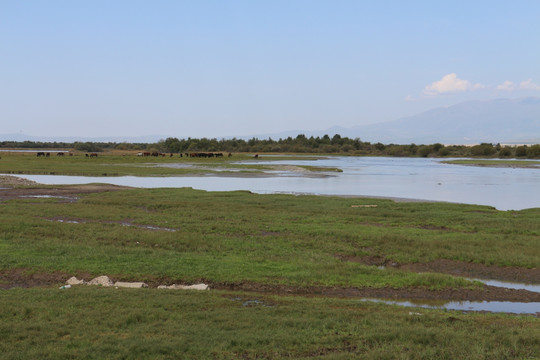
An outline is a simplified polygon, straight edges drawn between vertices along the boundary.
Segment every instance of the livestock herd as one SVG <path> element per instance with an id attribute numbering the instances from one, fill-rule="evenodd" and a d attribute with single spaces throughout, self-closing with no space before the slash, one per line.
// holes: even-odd
<path id="1" fill-rule="evenodd" d="M 179 157 L 202 158 L 224 157 L 224 154 L 221 152 L 217 153 L 211 152 L 193 152 L 191 153 L 179 153 Z M 175 155 L 172 153 L 168 154 L 159 152 L 139 152 L 135 155 L 145 157 L 151 156 L 156 157 L 165 157 L 167 156 L 172 157 Z M 48 152 L 37 152 L 37 157 L 50 157 L 52 153 Z M 56 155 L 62 158 L 66 154 L 73 157 L 73 153 L 69 152 L 57 152 Z M 98 157 L 98 153 L 86 153 L 84 157 Z M 231 157 L 233 155 L 230 153 L 228 153 L 228 157 Z"/>

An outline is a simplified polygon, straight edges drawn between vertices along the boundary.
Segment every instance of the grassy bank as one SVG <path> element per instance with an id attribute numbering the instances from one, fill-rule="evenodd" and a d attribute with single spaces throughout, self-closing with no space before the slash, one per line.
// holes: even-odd
<path id="1" fill-rule="evenodd" d="M 259 171 L 263 168 L 255 164 L 239 165 L 230 164 L 231 159 L 226 157 L 201 159 L 175 156 L 149 157 L 136 156 L 136 153 L 115 153 L 100 154 L 95 158 L 86 157 L 84 153 L 78 153 L 73 156 L 56 156 L 54 152 L 50 157 L 38 157 L 33 153 L 15 153 L 3 154 L 0 163 L 0 173 L 15 174 L 41 174 L 89 176 L 176 176 L 180 175 L 214 173 L 216 169 L 225 171 L 229 168 L 239 169 L 247 171 Z M 237 161 L 252 159 L 250 155 L 242 155 L 236 154 L 234 158 Z M 185 167 L 166 167 L 172 164 L 181 164 Z"/>
<path id="2" fill-rule="evenodd" d="M 117 280 L 149 281 L 169 283 L 251 284 L 302 288 L 307 286 L 412 289 L 422 288 L 434 290 L 476 288 L 481 285 L 443 274 L 405 272 L 389 267 L 383 269 L 348 260 L 366 257 L 382 259 L 385 263 L 406 263 L 448 259 L 492 265 L 531 268 L 540 264 L 539 209 L 502 212 L 489 207 L 439 203 L 397 203 L 390 200 L 282 195 L 259 195 L 246 192 L 208 192 L 189 189 L 127 189 L 62 198 L 20 197 L 0 202 L 0 271 L 4 274 L 22 269 L 27 273 L 42 274 L 63 273 L 87 278 L 107 274 Z M 214 290 L 202 292 L 150 289 L 122 289 L 80 286 L 59 290 L 56 285 L 42 288 L 0 290 L 0 359 L 40 358 L 137 359 L 190 359 L 278 358 L 373 359 L 540 358 L 540 323 L 537 317 L 463 313 L 453 311 L 414 309 L 347 299 L 306 296 L 287 296 Z M 45 190 L 67 188 L 44 186 Z M 0 285 L 9 279 L 0 277 Z"/>
<path id="3" fill-rule="evenodd" d="M 396 203 L 390 200 L 333 198 L 312 196 L 260 195 L 244 192 L 208 192 L 189 189 L 133 189 L 113 192 L 85 195 L 76 201 L 51 198 L 21 198 L 0 203 L 2 214 L 0 219 L 1 247 L 0 269 L 28 268 L 40 271 L 86 272 L 97 275 L 114 274 L 127 280 L 158 278 L 167 278 L 187 282 L 202 280 L 218 283 L 250 282 L 304 286 L 410 287 L 420 286 L 434 289 L 469 286 L 469 282 L 445 275 L 421 274 L 380 268 L 342 259 L 368 256 L 381 258 L 388 262 L 410 263 L 446 259 L 502 266 L 537 267 L 540 257 L 538 218 L 540 208 L 515 212 L 501 212 L 488 207 L 437 203 Z"/>
<path id="4" fill-rule="evenodd" d="M 425 310 L 413 313 L 409 309 L 346 299 L 336 299 L 268 296 L 217 291 L 203 292 L 182 292 L 152 289 L 125 289 L 78 287 L 64 290 L 52 289 L 17 289 L 0 292 L 0 358 L 5 359 L 37 359 L 74 358 L 97 359 L 247 359 L 302 358 L 347 359 L 353 358 L 374 359 L 531 359 L 540 357 L 540 327 L 538 318 Z"/>
<path id="5" fill-rule="evenodd" d="M 499 160 L 465 159 L 461 159 L 459 160 L 455 160 L 443 161 L 443 163 L 452 164 L 474 166 L 496 167 L 515 168 L 540 168 L 540 161 L 528 160 Z"/>
<path id="6" fill-rule="evenodd" d="M 179 155 L 169 156 L 147 157 L 137 156 L 135 152 L 121 152 L 101 153 L 96 157 L 86 157 L 84 153 L 77 153 L 73 156 L 56 156 L 54 151 L 50 157 L 37 157 L 35 153 L 13 153 L 3 153 L 0 162 L 0 173 L 11 174 L 94 176 L 174 176 L 212 174 L 227 175 L 230 171 L 236 176 L 243 174 L 248 175 L 257 175 L 266 170 L 279 170 L 284 166 L 264 165 L 258 164 L 252 154 L 235 154 L 230 157 L 194 158 Z M 324 168 L 313 166 L 299 166 L 294 168 L 299 171 L 318 172 L 324 171 L 329 172 L 340 172 L 340 169 L 332 168 Z M 294 156 L 282 157 L 278 155 L 270 157 L 260 156 L 257 160 L 294 160 Z M 301 160 L 315 160 L 317 157 L 302 156 Z M 295 170 L 291 165 L 288 170 Z M 236 162 L 245 161 L 242 165 Z"/>

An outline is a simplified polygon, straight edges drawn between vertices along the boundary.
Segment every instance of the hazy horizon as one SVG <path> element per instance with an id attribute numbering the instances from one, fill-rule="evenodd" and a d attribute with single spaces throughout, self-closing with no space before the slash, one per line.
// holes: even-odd
<path id="1" fill-rule="evenodd" d="M 442 106 L 449 106 L 466 101 L 540 96 L 540 49 L 534 45 L 540 32 L 540 3 L 531 0 L 516 3 L 470 2 L 460 1 L 444 4 L 425 1 L 364 3 L 354 2 L 294 1 L 253 2 L 244 1 L 210 2 L 165 1 L 156 3 L 129 1 L 78 3 L 27 1 L 0 4 L 0 39 L 3 50 L 0 71 L 0 101 L 1 133 L 53 137 L 132 137 L 167 134 L 172 137 L 221 138 L 277 133 L 304 129 L 323 130 L 336 126 L 347 128 L 396 120 Z"/>

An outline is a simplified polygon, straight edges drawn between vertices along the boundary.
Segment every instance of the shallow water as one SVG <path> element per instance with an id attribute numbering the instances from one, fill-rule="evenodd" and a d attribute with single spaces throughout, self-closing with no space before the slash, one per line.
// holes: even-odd
<path id="1" fill-rule="evenodd" d="M 504 313 L 525 314 L 531 314 L 536 315 L 540 310 L 540 303 L 536 302 L 529 303 L 519 302 L 484 301 L 479 302 L 467 301 L 437 302 L 439 301 L 428 302 L 396 301 L 392 300 L 370 299 L 362 299 L 362 301 L 374 302 L 409 307 L 419 308 L 440 309 L 464 311 L 483 311 Z"/>
<path id="2" fill-rule="evenodd" d="M 46 184 L 69 184 L 102 183 L 148 188 L 163 187 L 188 187 L 210 191 L 223 191 L 246 190 L 258 193 L 277 193 L 383 197 L 440 201 L 493 206 L 500 210 L 517 210 L 540 207 L 540 169 L 504 168 L 493 168 L 443 164 L 439 159 L 411 158 L 356 157 L 326 157 L 316 160 L 311 160 L 249 161 L 259 164 L 288 165 L 304 165 L 343 169 L 341 173 L 327 172 L 325 177 L 306 177 L 301 173 L 290 171 L 272 171 L 267 173 L 268 177 L 243 177 L 211 175 L 175 177 L 96 177 L 41 175 L 16 175 L 24 178 Z"/>
<path id="3" fill-rule="evenodd" d="M 504 288 L 520 290 L 525 290 L 540 293 L 540 285 L 536 284 L 531 284 L 519 283 L 503 281 L 494 280 L 474 279 L 468 279 L 471 280 L 478 281 L 490 286 L 500 287 Z"/>

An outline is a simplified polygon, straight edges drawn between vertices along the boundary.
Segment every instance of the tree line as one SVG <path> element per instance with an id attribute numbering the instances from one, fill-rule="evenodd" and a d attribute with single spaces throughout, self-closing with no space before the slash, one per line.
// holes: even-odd
<path id="1" fill-rule="evenodd" d="M 124 150 L 155 151 L 173 153 L 200 152 L 240 152 L 263 153 L 299 153 L 377 156 L 412 157 L 467 157 L 508 158 L 540 158 L 540 145 L 517 145 L 513 146 L 485 143 L 472 146 L 460 145 L 445 145 L 438 143 L 426 145 L 408 144 L 388 144 L 365 142 L 357 138 L 353 139 L 336 134 L 332 137 L 325 135 L 321 137 L 310 137 L 300 134 L 295 137 L 289 137 L 277 140 L 252 138 L 248 140 L 234 138 L 230 139 L 202 138 L 194 138 L 180 139 L 172 137 L 152 143 L 80 142 L 62 142 L 6 141 L 0 142 L 0 148 L 51 149 L 72 149 L 85 152 L 98 152 L 110 150 Z"/>

